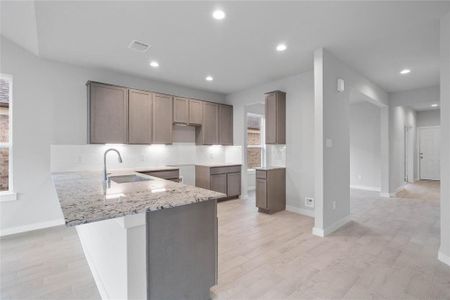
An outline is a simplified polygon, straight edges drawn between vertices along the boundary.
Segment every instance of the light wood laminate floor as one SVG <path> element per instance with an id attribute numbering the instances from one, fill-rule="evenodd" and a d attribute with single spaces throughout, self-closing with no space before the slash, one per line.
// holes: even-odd
<path id="1" fill-rule="evenodd" d="M 436 260 L 439 243 L 439 215 L 438 184 L 425 182 L 405 187 L 408 193 L 400 193 L 398 198 L 379 198 L 376 193 L 352 190 L 352 222 L 329 237 L 321 238 L 311 235 L 314 219 L 289 212 L 282 212 L 271 215 L 257 213 L 253 199 L 227 201 L 219 204 L 219 284 L 212 289 L 213 299 L 441 299 L 450 299 L 450 268 Z M 100 299 L 74 229 L 58 227 L 8 237 L 1 239 L 1 295 L 0 299 Z"/>

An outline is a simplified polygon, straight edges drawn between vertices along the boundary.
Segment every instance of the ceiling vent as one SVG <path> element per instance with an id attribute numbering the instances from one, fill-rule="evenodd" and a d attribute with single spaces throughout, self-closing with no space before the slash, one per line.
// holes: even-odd
<path id="1" fill-rule="evenodd" d="M 150 47 L 151 46 L 143 42 L 135 40 L 134 40 L 129 44 L 128 48 L 129 48 L 136 51 L 141 52 L 146 52 Z"/>

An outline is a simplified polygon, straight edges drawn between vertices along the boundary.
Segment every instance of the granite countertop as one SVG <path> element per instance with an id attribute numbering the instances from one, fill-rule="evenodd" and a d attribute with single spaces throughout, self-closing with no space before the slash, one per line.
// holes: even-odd
<path id="1" fill-rule="evenodd" d="M 118 184 L 111 180 L 111 188 L 104 189 L 102 177 L 102 172 L 70 172 L 52 173 L 52 178 L 67 226 L 72 226 L 141 213 L 160 210 L 225 197 L 224 194 L 196 187 L 170 181 L 127 170 L 112 171 L 112 176 L 135 174 L 139 176 L 148 178 L 152 180 Z"/>
<path id="2" fill-rule="evenodd" d="M 270 167 L 264 167 L 254 168 L 257 170 L 261 170 L 265 171 L 272 170 L 281 169 L 285 169 L 285 167 L 279 166 L 272 166 Z"/>
<path id="3" fill-rule="evenodd" d="M 236 163 L 238 164 L 228 163 L 219 164 L 211 163 L 205 163 L 203 164 L 196 164 L 196 166 L 211 167 L 225 167 L 236 166 L 240 166 L 243 164 Z"/>

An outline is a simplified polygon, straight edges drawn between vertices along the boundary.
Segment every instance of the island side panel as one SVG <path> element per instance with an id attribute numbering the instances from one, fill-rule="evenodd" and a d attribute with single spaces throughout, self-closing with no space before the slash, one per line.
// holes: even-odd
<path id="1" fill-rule="evenodd" d="M 216 283 L 217 277 L 217 200 L 210 200 L 203 202 L 156 211 L 148 212 L 146 217 L 147 221 L 147 299 L 210 299 L 210 288 Z"/>

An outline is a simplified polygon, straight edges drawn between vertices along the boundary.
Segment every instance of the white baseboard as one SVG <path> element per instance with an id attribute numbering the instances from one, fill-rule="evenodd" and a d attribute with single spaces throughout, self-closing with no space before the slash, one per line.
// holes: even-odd
<path id="1" fill-rule="evenodd" d="M 312 234 L 320 237 L 324 237 L 332 233 L 338 229 L 345 225 L 351 221 L 351 219 L 350 215 L 347 216 L 339 220 L 330 226 L 324 229 L 322 228 L 314 227 L 312 231 Z"/>
<path id="2" fill-rule="evenodd" d="M 41 229 L 57 226 L 65 224 L 65 223 L 63 219 L 56 219 L 58 220 L 54 220 L 45 222 L 37 223 L 9 228 L 3 229 L 0 232 L 0 236 L 6 236 L 14 234 L 26 232 Z"/>
<path id="3" fill-rule="evenodd" d="M 350 185 L 350 188 L 353 189 L 363 190 L 370 191 L 380 192 L 381 190 L 381 188 L 379 187 L 370 186 L 358 185 Z"/>
<path id="4" fill-rule="evenodd" d="M 314 209 L 310 209 L 300 208 L 294 206 L 288 205 L 286 205 L 286 210 L 292 212 L 300 214 L 306 216 L 314 218 L 315 216 Z"/>
<path id="5" fill-rule="evenodd" d="M 438 255 L 438 259 L 442 262 L 448 265 L 449 267 L 450 265 L 450 256 L 449 256 L 445 254 L 440 250 L 439 249 Z"/>

